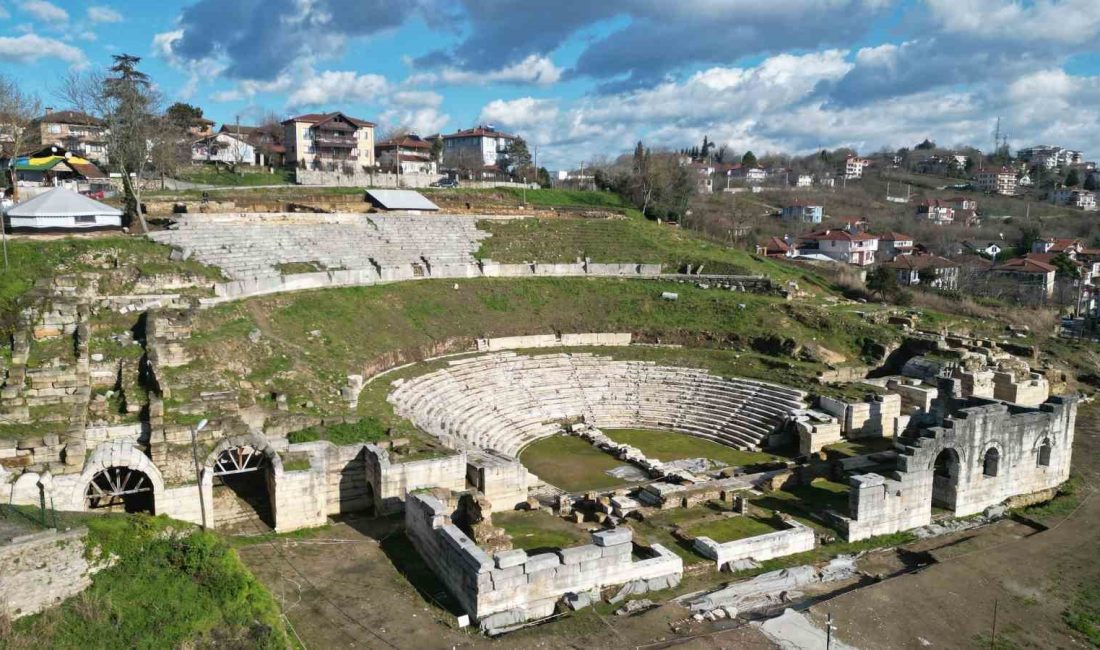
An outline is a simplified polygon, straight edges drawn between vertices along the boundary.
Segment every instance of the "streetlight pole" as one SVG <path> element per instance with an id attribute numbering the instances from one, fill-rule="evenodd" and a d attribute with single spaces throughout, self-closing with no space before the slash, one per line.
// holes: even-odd
<path id="1" fill-rule="evenodd" d="M 206 427 L 208 423 L 208 419 L 202 419 L 196 426 L 191 429 L 191 438 L 193 457 L 196 475 L 197 487 L 199 494 L 200 512 L 201 514 L 200 527 L 204 532 L 206 529 L 206 521 L 207 517 L 206 513 L 204 495 L 203 496 L 201 473 L 199 462 L 197 446 L 197 434 Z"/>

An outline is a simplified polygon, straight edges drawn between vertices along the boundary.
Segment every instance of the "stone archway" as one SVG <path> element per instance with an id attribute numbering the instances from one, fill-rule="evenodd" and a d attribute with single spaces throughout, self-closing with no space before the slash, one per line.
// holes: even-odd
<path id="1" fill-rule="evenodd" d="M 164 493 L 164 482 L 160 471 L 133 441 L 120 440 L 98 446 L 86 463 L 82 472 L 68 496 L 68 504 L 57 503 L 57 507 L 83 511 L 96 510 L 157 513 L 157 499 Z"/>
<path id="2" fill-rule="evenodd" d="M 218 529 L 228 529 L 251 533 L 264 532 L 274 529 L 276 516 L 275 495 L 277 477 L 282 474 L 282 464 L 278 455 L 262 435 L 250 434 L 225 439 L 218 444 L 205 461 L 203 489 L 209 496 L 211 526 Z"/>
<path id="3" fill-rule="evenodd" d="M 958 498 L 958 489 L 962 468 L 962 461 L 957 451 L 953 448 L 948 447 L 941 450 L 936 456 L 933 462 L 932 477 L 931 506 L 937 507 L 949 510 L 955 510 Z"/>

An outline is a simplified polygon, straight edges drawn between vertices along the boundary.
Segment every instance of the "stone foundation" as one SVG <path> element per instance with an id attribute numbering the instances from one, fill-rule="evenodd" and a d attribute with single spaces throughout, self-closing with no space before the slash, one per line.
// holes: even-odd
<path id="1" fill-rule="evenodd" d="M 693 548 L 704 556 L 715 561 L 719 570 L 731 563 L 746 560 L 760 562 L 770 559 L 812 550 L 816 544 L 816 537 L 813 529 L 796 521 L 788 519 L 781 523 L 787 529 L 724 543 L 718 543 L 708 537 L 698 537 L 693 540 Z"/>
<path id="2" fill-rule="evenodd" d="M 55 605 L 81 592 L 91 584 L 91 576 L 95 570 L 86 555 L 86 527 L 61 532 L 53 530 L 14 538 L 10 543 L 0 544 L 0 613 L 15 619 L 37 613 Z"/>

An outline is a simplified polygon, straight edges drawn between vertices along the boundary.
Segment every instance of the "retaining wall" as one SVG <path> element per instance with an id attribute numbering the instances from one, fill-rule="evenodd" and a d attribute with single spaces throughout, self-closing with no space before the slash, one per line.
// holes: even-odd
<path id="1" fill-rule="evenodd" d="M 593 544 L 529 556 L 522 550 L 502 552 L 492 558 L 451 522 L 445 505 L 431 495 L 410 495 L 406 509 L 406 531 L 412 543 L 435 574 L 468 614 L 488 630 L 502 629 L 527 621 L 552 615 L 558 601 L 567 594 L 590 594 L 606 587 L 630 583 L 635 585 L 631 593 L 641 593 L 649 589 L 662 589 L 679 584 L 683 571 L 682 559 L 658 543 L 650 547 L 654 557 L 636 561 L 633 556 L 632 530 L 624 528 L 593 532 Z"/>
<path id="2" fill-rule="evenodd" d="M 52 530 L 15 538 L 9 543 L 0 545 L 0 612 L 14 618 L 35 614 L 79 593 L 89 586 L 95 569 L 86 557 L 86 528 L 81 527 L 63 532 Z"/>
<path id="3" fill-rule="evenodd" d="M 560 335 L 554 334 L 504 337 L 485 339 L 477 339 L 477 352 L 492 352 L 504 350 L 535 348 L 564 347 L 619 346 L 630 346 L 632 338 L 631 333 L 564 333 Z"/>
<path id="4" fill-rule="evenodd" d="M 373 503 L 376 515 L 398 512 L 405 508 L 407 497 L 415 490 L 429 488 L 442 488 L 454 491 L 466 490 L 467 458 L 464 452 L 444 457 L 392 463 L 388 451 L 370 443 L 365 449 L 365 459 L 366 479 L 371 487 Z"/>
<path id="5" fill-rule="evenodd" d="M 759 562 L 774 558 L 812 550 L 815 546 L 816 540 L 813 529 L 793 520 L 787 520 L 782 523 L 788 528 L 774 532 L 724 543 L 718 543 L 706 536 L 694 538 L 693 547 L 704 556 L 715 561 L 719 571 L 729 563 L 745 560 L 751 560 Z"/>

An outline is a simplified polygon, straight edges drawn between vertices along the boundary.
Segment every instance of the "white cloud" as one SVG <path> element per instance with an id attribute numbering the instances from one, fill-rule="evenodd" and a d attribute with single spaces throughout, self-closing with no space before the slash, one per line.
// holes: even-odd
<path id="1" fill-rule="evenodd" d="M 408 80 L 409 84 L 486 85 L 498 83 L 511 84 L 552 85 L 560 80 L 563 70 L 557 66 L 547 57 L 531 55 L 519 62 L 499 69 L 481 72 L 448 67 L 436 71 L 413 74 Z"/>
<path id="2" fill-rule="evenodd" d="M 67 11 L 51 3 L 44 0 L 27 0 L 20 5 L 23 10 L 38 19 L 45 22 L 66 22 L 69 17 Z"/>
<path id="3" fill-rule="evenodd" d="M 355 71 L 326 71 L 318 74 L 309 74 L 300 79 L 300 84 L 290 96 L 287 103 L 288 107 L 295 108 L 354 102 L 366 103 L 379 101 L 389 89 L 389 84 L 384 76 L 373 74 L 358 75 Z"/>
<path id="4" fill-rule="evenodd" d="M 41 59 L 59 59 L 67 62 L 74 66 L 83 66 L 86 62 L 86 58 L 82 50 L 57 40 L 48 38 L 44 38 L 32 33 L 17 37 L 0 37 L 0 58 L 19 63 L 28 63 L 37 61 Z"/>
<path id="5" fill-rule="evenodd" d="M 289 91 L 295 84 L 295 77 L 288 72 L 271 81 L 263 81 L 247 80 L 240 82 L 230 89 L 214 92 L 210 97 L 213 102 L 230 102 L 250 99 L 257 94 L 270 93 L 281 93 Z"/>
<path id="6" fill-rule="evenodd" d="M 117 11 L 109 7 L 103 6 L 90 6 L 87 11 L 87 18 L 93 22 L 100 23 L 114 23 L 123 21 L 123 16 Z"/>
<path id="7" fill-rule="evenodd" d="M 969 35 L 992 39 L 1006 39 L 1018 42 L 1053 41 L 1066 44 L 1093 44 L 1100 35 L 1100 11 L 1095 0 L 1035 0 L 1027 4 L 1014 0 L 925 0 L 929 11 L 938 28 L 948 33 Z"/>
<path id="8" fill-rule="evenodd" d="M 440 132 L 450 119 L 449 115 L 440 112 L 436 107 L 422 107 L 420 108 L 392 108 L 383 112 L 380 117 L 381 123 L 390 127 L 406 127 L 411 131 L 424 137 Z"/>
<path id="9" fill-rule="evenodd" d="M 558 117 L 559 112 L 555 101 L 547 99 L 537 99 L 530 97 L 525 97 L 513 100 L 495 100 L 487 104 L 481 112 L 479 118 L 481 122 L 507 125 L 512 128 L 527 129 L 534 128 L 550 123 Z"/>
<path id="10" fill-rule="evenodd" d="M 392 94 L 390 101 L 396 105 L 407 106 L 438 107 L 442 105 L 443 101 L 442 95 L 431 91 L 411 90 L 403 90 Z"/>

